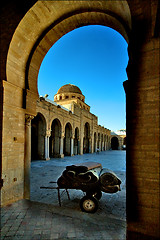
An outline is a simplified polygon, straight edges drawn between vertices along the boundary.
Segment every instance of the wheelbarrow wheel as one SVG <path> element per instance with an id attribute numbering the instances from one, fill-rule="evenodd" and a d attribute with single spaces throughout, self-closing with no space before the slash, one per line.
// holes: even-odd
<path id="1" fill-rule="evenodd" d="M 95 213 L 97 211 L 98 207 L 98 201 L 95 197 L 89 196 L 84 196 L 80 201 L 80 207 L 83 212 L 91 213 Z"/>
<path id="2" fill-rule="evenodd" d="M 91 196 L 97 199 L 98 200 L 100 200 L 102 196 L 102 192 L 99 190 L 95 191 L 94 193 L 94 191 L 90 191 L 86 192 L 87 197 L 88 196 Z"/>

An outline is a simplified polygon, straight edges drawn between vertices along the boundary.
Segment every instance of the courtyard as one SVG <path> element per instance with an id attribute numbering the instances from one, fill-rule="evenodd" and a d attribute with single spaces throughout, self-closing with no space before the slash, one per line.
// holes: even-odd
<path id="1" fill-rule="evenodd" d="M 51 239 L 75 239 L 79 240 L 90 239 L 94 240 L 98 239 L 111 240 L 122 240 L 126 239 L 126 218 L 125 207 L 126 203 L 125 178 L 125 151 L 105 151 L 98 154 L 87 154 L 70 157 L 66 157 L 62 159 L 54 158 L 48 161 L 35 161 L 31 163 L 31 177 L 30 175 L 31 185 L 30 200 L 22 200 L 2 208 L 1 212 L 2 214 L 2 224 L 1 239 L 16 240 L 16 239 L 37 240 L 43 239 L 47 240 Z M 122 181 L 120 192 L 113 194 L 108 194 L 104 193 L 99 203 L 99 207 L 96 213 L 92 214 L 82 212 L 79 206 L 79 202 L 83 195 L 83 191 L 69 190 L 71 200 L 68 200 L 66 193 L 62 195 L 62 206 L 60 207 L 58 203 L 57 194 L 57 190 L 40 189 L 40 186 L 51 186 L 50 181 L 56 181 L 66 166 L 87 161 L 91 161 L 100 162 L 104 168 L 108 168 L 114 171 Z"/>
<path id="2" fill-rule="evenodd" d="M 54 158 L 48 161 L 33 161 L 31 164 L 31 194 L 30 192 L 31 201 L 34 201 L 49 204 L 59 208 L 59 206 L 57 194 L 57 190 L 44 189 L 40 189 L 41 186 L 55 186 L 55 184 L 49 182 L 53 181 L 57 181 L 58 178 L 65 169 L 66 166 L 72 165 L 85 162 L 97 162 L 101 163 L 103 168 L 107 168 L 115 172 L 122 181 L 121 187 L 121 191 L 114 194 L 109 194 L 103 193 L 102 199 L 99 202 L 99 208 L 96 214 L 103 216 L 110 215 L 116 218 L 125 220 L 126 216 L 125 211 L 125 167 L 126 163 L 125 157 L 126 151 L 106 151 L 98 153 L 91 154 L 77 155 L 72 157 L 58 158 Z M 71 211 L 74 210 L 80 211 L 79 200 L 84 196 L 83 192 L 79 190 L 75 190 L 71 189 L 69 192 L 71 200 L 69 202 L 67 195 L 64 193 L 61 198 L 62 198 L 62 206 L 70 209 Z"/>

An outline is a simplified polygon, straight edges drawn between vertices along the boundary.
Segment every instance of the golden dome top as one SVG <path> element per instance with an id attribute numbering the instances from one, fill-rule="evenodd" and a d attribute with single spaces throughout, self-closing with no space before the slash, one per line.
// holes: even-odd
<path id="1" fill-rule="evenodd" d="M 63 86 L 58 90 L 57 94 L 66 93 L 75 93 L 82 94 L 81 90 L 76 86 L 72 84 L 67 84 Z"/>

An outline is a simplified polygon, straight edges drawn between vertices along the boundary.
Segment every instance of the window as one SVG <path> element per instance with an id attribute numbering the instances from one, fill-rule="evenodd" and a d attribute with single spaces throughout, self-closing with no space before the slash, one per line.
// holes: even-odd
<path id="1" fill-rule="evenodd" d="M 60 100 L 62 100 L 62 96 L 60 96 Z"/>
<path id="2" fill-rule="evenodd" d="M 65 96 L 66 99 L 70 98 L 68 97 L 70 96 Z"/>
<path id="3" fill-rule="evenodd" d="M 72 96 L 72 98 L 75 98 L 75 96 Z"/>

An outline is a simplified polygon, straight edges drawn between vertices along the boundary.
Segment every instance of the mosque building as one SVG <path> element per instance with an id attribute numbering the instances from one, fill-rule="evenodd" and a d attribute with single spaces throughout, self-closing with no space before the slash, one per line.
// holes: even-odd
<path id="1" fill-rule="evenodd" d="M 66 84 L 59 89 L 57 93 L 54 97 L 54 101 L 49 100 L 45 94 L 45 97 L 40 97 L 36 104 L 37 116 L 32 120 L 31 125 L 31 156 L 32 160 L 41 159 L 45 159 L 47 160 L 51 158 L 58 157 L 62 158 L 65 156 L 71 156 L 81 154 L 97 152 L 97 148 L 100 151 L 105 151 L 110 149 L 111 145 L 111 131 L 103 126 L 98 125 L 98 117 L 90 112 L 90 106 L 85 103 L 85 97 L 77 86 L 70 84 Z"/>

